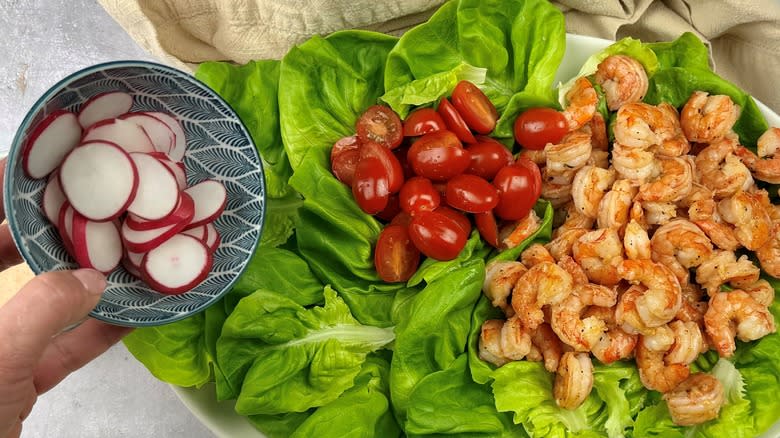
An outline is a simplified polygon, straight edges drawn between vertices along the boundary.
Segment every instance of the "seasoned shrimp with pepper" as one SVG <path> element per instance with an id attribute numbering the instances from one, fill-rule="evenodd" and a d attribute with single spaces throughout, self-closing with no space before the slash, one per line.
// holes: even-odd
<path id="1" fill-rule="evenodd" d="M 634 58 L 623 55 L 611 55 L 604 59 L 598 66 L 594 77 L 596 81 L 604 90 L 608 108 L 613 112 L 626 103 L 641 101 L 647 92 L 649 84 L 647 73 L 642 65 Z"/>
<path id="2" fill-rule="evenodd" d="M 590 394 L 593 384 L 593 367 L 591 359 L 587 353 L 565 352 L 561 358 L 553 388 L 554 397 L 557 405 L 564 409 L 573 410 L 580 406 Z"/>
<path id="3" fill-rule="evenodd" d="M 711 375 L 703 373 L 696 373 L 691 375 L 669 392 L 665 393 L 663 397 L 667 404 L 668 409 L 674 423 L 681 426 L 693 426 L 717 418 L 725 401 L 724 390 L 720 381 Z"/>
<path id="4" fill-rule="evenodd" d="M 725 95 L 711 95 L 702 91 L 695 91 L 684 105 L 680 115 L 680 121 L 684 134 L 690 142 L 711 143 L 724 137 L 730 132 L 740 115 L 740 107 L 734 103 L 730 97 Z"/>
<path id="5" fill-rule="evenodd" d="M 717 292 L 711 297 L 708 309 L 704 316 L 706 331 L 714 347 L 722 357 L 731 357 L 736 349 L 735 336 L 742 341 L 753 341 L 776 331 L 774 317 L 765 306 L 759 303 L 744 291 L 736 289 L 728 292 Z"/>

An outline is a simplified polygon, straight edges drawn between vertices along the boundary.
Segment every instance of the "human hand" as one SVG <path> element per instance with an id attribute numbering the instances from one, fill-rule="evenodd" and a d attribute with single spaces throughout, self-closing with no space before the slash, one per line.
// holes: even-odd
<path id="1" fill-rule="evenodd" d="M 63 331 L 85 319 L 98 302 L 106 284 L 104 276 L 97 271 L 86 269 L 73 271 L 60 271 L 41 274 L 25 285 L 13 298 L 0 308 L 0 437 L 19 437 L 23 420 L 29 415 L 38 396 L 49 390 L 70 374 L 104 352 L 132 329 L 114 326 L 89 318 L 77 327 L 67 332 Z M 1 225 L 0 230 L 0 270 L 20 263 L 21 259 L 14 245 L 7 225 Z M 5 169 L 5 158 L 0 163 L 0 182 Z M 0 207 L 0 221 L 4 220 L 4 213 Z M 2 190 L 0 190 L 0 205 L 2 205 Z"/>

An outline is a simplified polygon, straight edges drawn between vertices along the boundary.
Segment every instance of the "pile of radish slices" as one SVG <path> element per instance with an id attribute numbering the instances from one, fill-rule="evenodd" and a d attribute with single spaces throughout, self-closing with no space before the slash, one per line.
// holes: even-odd
<path id="1" fill-rule="evenodd" d="M 85 103 L 78 114 L 62 110 L 52 113 L 35 127 L 22 152 L 22 166 L 28 176 L 35 179 L 49 178 L 41 201 L 43 212 L 58 230 L 67 251 L 81 267 L 109 273 L 122 264 L 128 272 L 140 278 L 156 291 L 168 294 L 184 293 L 202 282 L 211 270 L 213 253 L 220 244 L 220 236 L 212 222 L 223 212 L 227 199 L 226 187 L 214 180 L 206 180 L 188 187 L 183 160 L 186 148 L 185 134 L 179 121 L 171 115 L 160 112 L 131 112 L 133 97 L 125 92 L 111 92 L 96 96 Z"/>

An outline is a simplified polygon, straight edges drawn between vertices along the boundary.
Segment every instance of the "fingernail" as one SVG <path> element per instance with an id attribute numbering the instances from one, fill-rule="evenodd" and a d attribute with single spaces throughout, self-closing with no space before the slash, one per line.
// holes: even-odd
<path id="1" fill-rule="evenodd" d="M 95 270 L 89 269 L 82 269 L 73 271 L 73 276 L 77 278 L 89 293 L 95 295 L 101 295 L 105 289 L 107 283 L 104 275 Z"/>

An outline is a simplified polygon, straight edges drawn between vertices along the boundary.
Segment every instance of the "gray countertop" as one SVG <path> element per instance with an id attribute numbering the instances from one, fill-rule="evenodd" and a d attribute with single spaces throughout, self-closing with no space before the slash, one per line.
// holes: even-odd
<path id="1" fill-rule="evenodd" d="M 29 109 L 42 93 L 64 76 L 89 65 L 119 59 L 138 59 L 155 60 L 135 43 L 94 0 L 0 0 L 0 27 L 4 33 L 0 48 L 0 156 L 5 156 L 18 126 Z M 215 436 L 189 412 L 166 384 L 158 381 L 119 344 L 92 363 L 72 375 L 54 389 L 41 397 L 24 426 L 22 437 L 31 438 L 45 437 L 49 438 L 176 437 L 200 438 Z"/>

